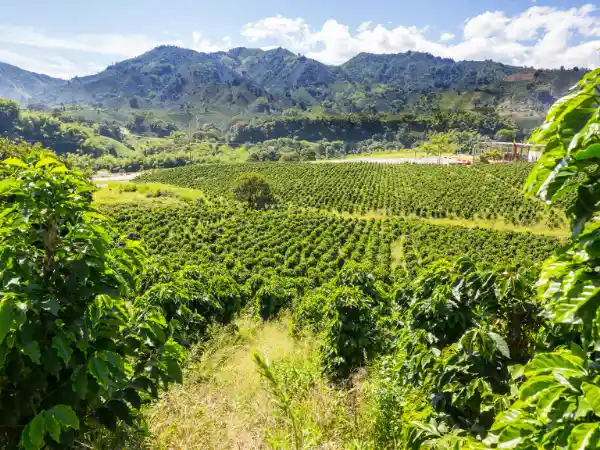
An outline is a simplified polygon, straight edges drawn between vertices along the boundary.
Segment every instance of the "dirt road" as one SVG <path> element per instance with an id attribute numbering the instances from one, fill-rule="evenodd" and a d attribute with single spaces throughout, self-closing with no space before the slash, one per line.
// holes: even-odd
<path id="1" fill-rule="evenodd" d="M 92 181 L 99 187 L 106 186 L 109 182 L 120 181 L 131 181 L 141 173 L 122 173 L 112 174 L 104 173 L 100 173 L 92 176 Z"/>

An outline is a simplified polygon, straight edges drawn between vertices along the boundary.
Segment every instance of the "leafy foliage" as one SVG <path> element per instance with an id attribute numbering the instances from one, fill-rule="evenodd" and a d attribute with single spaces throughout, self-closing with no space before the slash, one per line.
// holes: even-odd
<path id="1" fill-rule="evenodd" d="M 412 281 L 398 286 L 393 296 L 397 307 L 391 317 L 395 337 L 392 352 L 376 364 L 375 383 L 377 387 L 376 428 L 392 435 L 380 435 L 381 445 L 388 447 L 392 443 L 410 448 L 434 447 L 447 448 L 441 442 L 451 430 L 459 435 L 484 437 L 492 424 L 495 414 L 505 409 L 506 403 L 502 397 L 510 392 L 511 377 L 508 366 L 512 362 L 526 360 L 531 355 L 541 322 L 536 305 L 528 300 L 531 294 L 530 274 L 526 271 L 484 270 L 477 269 L 470 260 L 462 258 L 451 264 L 443 261 L 434 264 L 423 271 Z M 396 415 L 381 409 L 390 407 L 390 403 L 398 410 Z"/>
<path id="2" fill-rule="evenodd" d="M 3 446 L 15 446 L 18 441 L 26 449 L 38 449 L 53 442 L 69 445 L 77 434 L 83 434 L 101 425 L 113 429 L 122 421 L 131 425 L 138 418 L 141 405 L 158 395 L 158 391 L 178 376 L 183 355 L 180 347 L 169 335 L 166 322 L 160 310 L 140 308 L 125 301 L 131 293 L 136 274 L 142 264 L 143 252 L 133 243 L 115 241 L 109 221 L 90 207 L 93 186 L 79 173 L 69 171 L 50 154 L 32 148 L 30 153 L 0 161 L 0 205 L 2 209 L 0 235 L 0 277 L 2 284 L 0 312 L 0 440 Z"/>
<path id="3" fill-rule="evenodd" d="M 546 144 L 543 155 L 528 179 L 527 191 L 538 196 L 549 203 L 559 201 L 566 193 L 576 191 L 575 200 L 568 210 L 574 238 L 569 247 L 558 252 L 545 262 L 538 282 L 539 296 L 549 320 L 558 328 L 556 334 L 567 342 L 575 333 L 575 341 L 568 348 L 560 347 L 550 353 L 538 353 L 525 367 L 522 374 L 526 380 L 520 385 L 517 399 L 507 412 L 497 418 L 488 442 L 507 448 L 554 448 L 559 447 L 586 449 L 597 448 L 600 442 L 599 377 L 597 353 L 600 343 L 598 328 L 598 258 L 597 248 L 600 237 L 596 215 L 599 208 L 598 182 L 599 178 L 600 144 L 598 133 L 600 122 L 599 91 L 600 69 L 586 75 L 573 92 L 557 102 L 548 113 L 547 121 L 533 136 L 534 142 Z"/>
<path id="4" fill-rule="evenodd" d="M 269 185 L 261 175 L 256 173 L 247 173 L 242 175 L 238 178 L 236 187 L 234 191 L 235 198 L 239 201 L 244 203 L 250 208 L 259 210 L 264 209 L 276 202 L 275 201 Z"/>

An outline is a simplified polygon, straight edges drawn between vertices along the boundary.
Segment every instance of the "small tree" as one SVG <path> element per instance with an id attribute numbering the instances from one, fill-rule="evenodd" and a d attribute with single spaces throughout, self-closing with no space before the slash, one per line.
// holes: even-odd
<path id="1" fill-rule="evenodd" d="M 263 176 L 257 173 L 247 173 L 238 178 L 234 192 L 235 198 L 239 201 L 247 204 L 249 208 L 260 210 L 265 209 L 270 205 L 275 204 L 275 199 L 272 193 L 269 185 L 266 181 Z"/>
<path id="2" fill-rule="evenodd" d="M 512 129 L 502 129 L 497 132 L 495 138 L 498 140 L 502 142 L 510 142 L 516 139 L 516 131 Z"/>

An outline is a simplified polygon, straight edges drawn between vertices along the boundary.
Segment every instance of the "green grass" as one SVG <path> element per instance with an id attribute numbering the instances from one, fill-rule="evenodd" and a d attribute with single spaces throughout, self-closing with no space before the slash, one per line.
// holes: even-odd
<path id="1" fill-rule="evenodd" d="M 567 227 L 551 229 L 546 226 L 542 223 L 530 226 L 517 226 L 502 220 L 494 220 L 476 219 L 472 220 L 462 219 L 438 218 L 422 218 L 420 219 L 435 225 L 454 225 L 469 228 L 481 228 L 498 231 L 523 232 L 529 232 L 535 234 L 563 238 L 569 236 L 570 232 Z"/>
<path id="2" fill-rule="evenodd" d="M 456 218 L 431 218 L 419 217 L 412 215 L 390 216 L 384 211 L 372 211 L 365 213 L 351 213 L 344 211 L 341 212 L 333 210 L 306 207 L 302 210 L 318 212 L 322 214 L 348 218 L 354 218 L 364 220 L 388 220 L 397 217 L 403 217 L 436 225 L 445 226 L 458 226 L 466 228 L 479 228 L 497 231 L 515 232 L 522 233 L 526 232 L 539 235 L 562 238 L 566 238 L 570 235 L 570 231 L 567 226 L 560 228 L 549 228 L 542 223 L 530 226 L 518 226 L 506 221 L 500 219 L 492 220 L 477 218 L 472 220 Z"/>
<path id="3" fill-rule="evenodd" d="M 114 155 L 118 157 L 124 157 L 133 155 L 134 151 L 120 142 L 108 137 L 102 136 L 94 136 L 87 139 L 86 144 L 94 147 L 102 149 L 104 154 L 110 154 Z"/>
<path id="4" fill-rule="evenodd" d="M 100 188 L 94 195 L 94 202 L 99 205 L 108 205 L 138 203 L 146 203 L 168 205 L 174 205 L 190 203 L 194 203 L 200 201 L 209 203 L 202 191 L 194 189 L 184 188 L 158 183 L 144 183 L 140 184 L 127 182 L 116 182 L 110 182 L 105 186 Z"/>

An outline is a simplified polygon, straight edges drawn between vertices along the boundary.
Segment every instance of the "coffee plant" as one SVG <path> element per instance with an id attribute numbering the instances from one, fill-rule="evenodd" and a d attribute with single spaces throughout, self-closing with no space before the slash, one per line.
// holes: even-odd
<path id="1" fill-rule="evenodd" d="M 554 333 L 564 340 L 553 352 L 537 354 L 521 371 L 522 383 L 511 407 L 497 418 L 487 443 L 498 447 L 526 449 L 544 448 L 594 449 L 600 447 L 600 360 L 597 355 L 600 344 L 600 279 L 598 272 L 600 261 L 600 232 L 597 214 L 600 209 L 600 69 L 586 75 L 573 92 L 557 102 L 550 110 L 545 124 L 533 135 L 532 141 L 546 145 L 541 159 L 528 178 L 527 191 L 550 203 L 559 201 L 570 193 L 574 199 L 567 211 L 571 224 L 573 239 L 570 246 L 558 252 L 544 263 L 538 283 L 540 301 L 550 322 L 555 326 Z"/>
<path id="2" fill-rule="evenodd" d="M 131 238 L 143 241 L 150 252 L 156 255 L 168 256 L 170 262 L 181 265 L 194 264 L 223 266 L 243 283 L 253 275 L 265 274 L 264 279 L 272 276 L 307 279 L 311 286 L 316 287 L 334 278 L 347 263 L 354 261 L 366 265 L 379 278 L 405 275 L 405 268 L 412 274 L 420 267 L 442 258 L 469 257 L 481 264 L 490 266 L 514 264 L 529 265 L 540 262 L 563 242 L 559 239 L 525 233 L 518 233 L 433 225 L 410 219 L 367 219 L 347 218 L 308 211 L 282 210 L 261 212 L 245 211 L 228 207 L 159 207 L 151 208 L 133 205 L 107 208 L 106 212 L 115 218 L 120 230 Z"/>
<path id="3" fill-rule="evenodd" d="M 110 222 L 90 206 L 94 188 L 80 173 L 69 170 L 49 153 L 31 148 L 29 152 L 0 161 L 0 315 L 0 445 L 4 448 L 15 448 L 18 442 L 23 449 L 70 446 L 102 425 L 114 431 L 120 423 L 132 425 L 139 419 L 141 405 L 157 397 L 159 391 L 180 376 L 179 365 L 183 358 L 182 348 L 171 337 L 161 309 L 147 308 L 128 300 L 134 291 L 135 278 L 143 263 L 143 251 L 134 243 L 116 240 Z"/>

